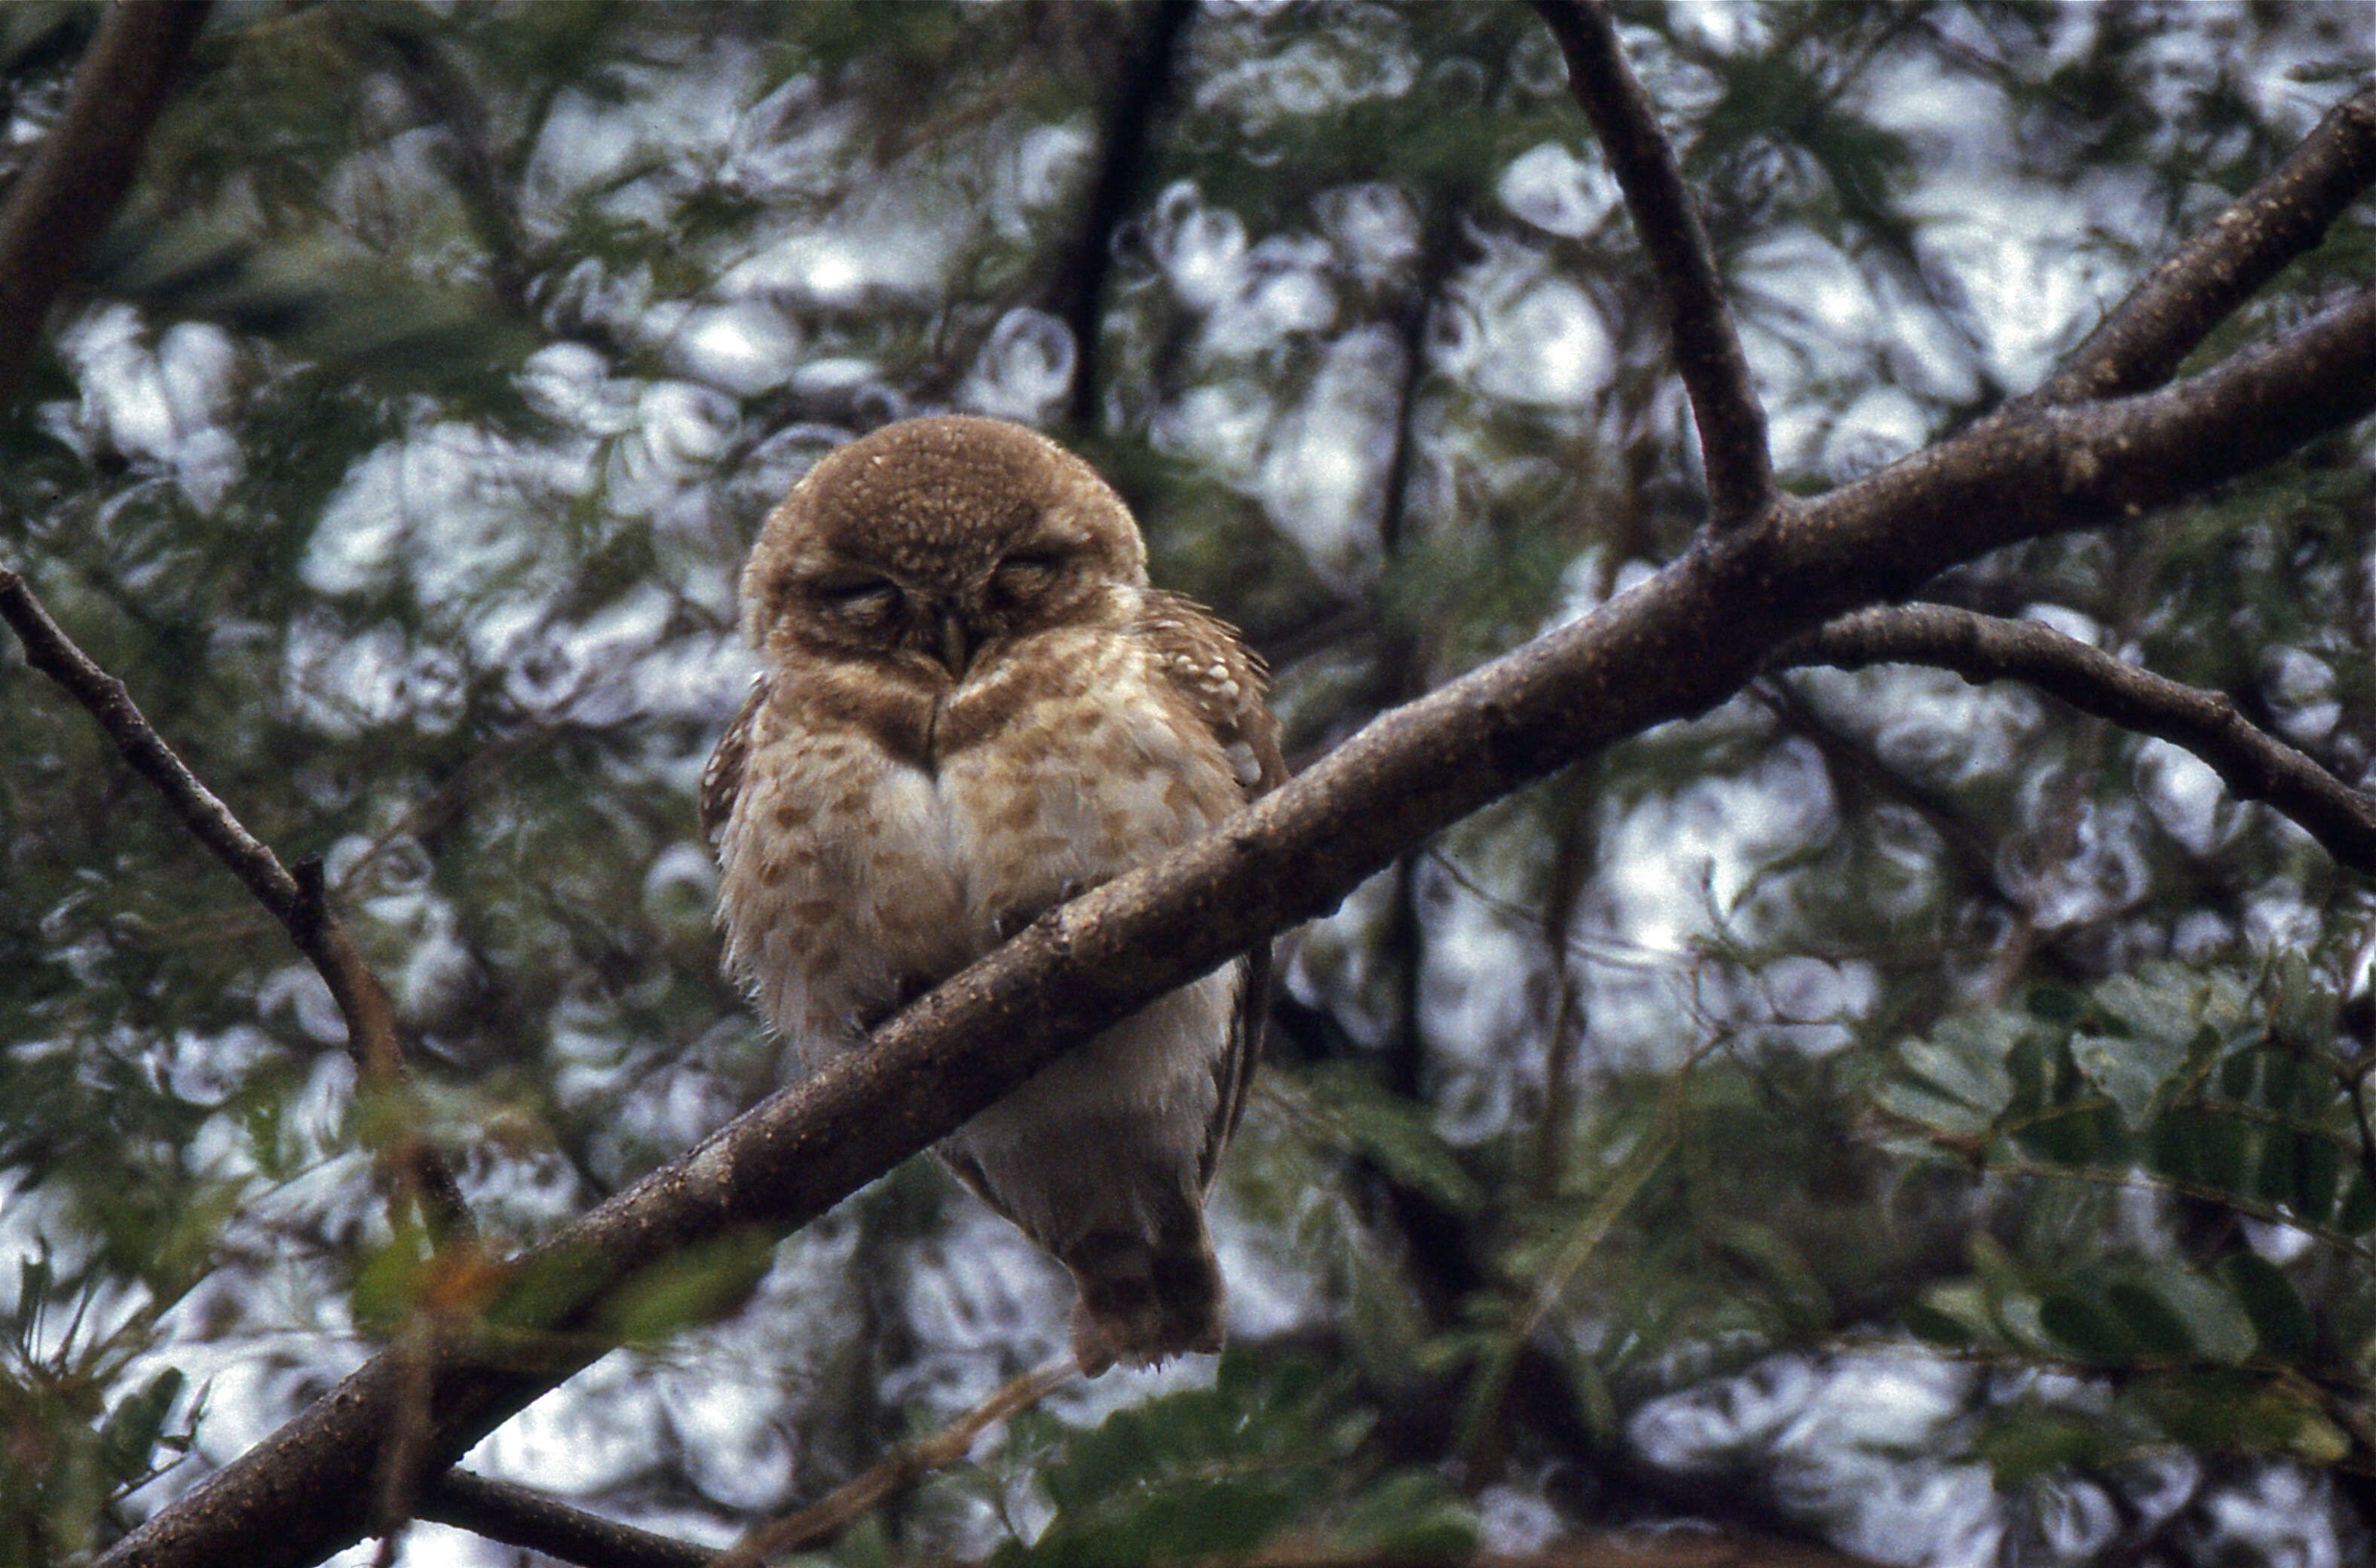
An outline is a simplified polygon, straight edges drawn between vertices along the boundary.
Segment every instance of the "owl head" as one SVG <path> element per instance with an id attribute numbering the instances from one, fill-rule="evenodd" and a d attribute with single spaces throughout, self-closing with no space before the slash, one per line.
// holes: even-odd
<path id="1" fill-rule="evenodd" d="M 837 449 L 820 461 L 767 517 L 742 577 L 746 633 L 754 647 L 775 653 L 883 662 L 961 683 L 975 656 L 998 641 L 1042 628 L 1117 621 L 1146 581 L 1145 550 L 1136 524 L 1121 498 L 1081 459 L 1025 426 L 984 418 L 944 415 L 893 423 Z"/>

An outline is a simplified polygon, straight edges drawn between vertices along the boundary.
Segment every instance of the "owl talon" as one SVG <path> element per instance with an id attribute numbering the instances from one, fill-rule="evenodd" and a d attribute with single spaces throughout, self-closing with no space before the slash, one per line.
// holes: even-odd
<path id="1" fill-rule="evenodd" d="M 859 1034 L 869 1034 L 933 989 L 937 982 L 921 975 L 910 974 L 897 977 L 893 985 L 890 997 L 880 1006 L 871 1011 L 858 1015 L 856 1019 Z"/>
<path id="2" fill-rule="evenodd" d="M 992 927 L 996 941 L 1002 944 L 1013 938 L 1042 915 L 1076 897 L 1085 889 L 1082 884 L 1068 878 L 1061 884 L 1055 896 L 1045 902 L 1013 906 L 992 917 Z"/>
<path id="3" fill-rule="evenodd" d="M 1076 1301 L 1073 1311 L 1070 1328 L 1072 1348 L 1075 1361 L 1084 1378 L 1095 1378 L 1110 1369 L 1115 1362 L 1114 1350 L 1084 1303 Z"/>

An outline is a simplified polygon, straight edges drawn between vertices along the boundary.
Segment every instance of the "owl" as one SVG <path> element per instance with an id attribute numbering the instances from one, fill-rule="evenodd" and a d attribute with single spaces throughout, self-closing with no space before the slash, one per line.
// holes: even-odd
<path id="1" fill-rule="evenodd" d="M 1285 777 L 1261 665 L 1229 626 L 1187 599 L 1149 587 L 1140 530 L 1122 500 L 1084 461 L 1031 430 L 995 420 L 950 416 L 899 422 L 836 449 L 768 517 L 741 580 L 744 629 L 764 671 L 710 761 L 701 787 L 702 826 L 719 849 L 725 961 L 772 1028 L 813 1065 L 863 1046 L 870 1028 L 1054 905 L 1206 833 Z M 1221 1346 L 1223 1288 L 1202 1211 L 1218 1159 L 1237 1123 L 1259 1044 L 1269 960 L 1259 951 L 1165 997 L 1060 1059 L 937 1146 L 937 1155 L 966 1185 L 1068 1269 L 1078 1289 L 1072 1343 L 1087 1372 Z"/>

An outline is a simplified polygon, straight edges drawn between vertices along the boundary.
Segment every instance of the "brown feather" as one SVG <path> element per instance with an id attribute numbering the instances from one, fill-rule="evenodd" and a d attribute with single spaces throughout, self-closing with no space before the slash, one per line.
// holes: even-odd
<path id="1" fill-rule="evenodd" d="M 704 838 L 715 846 L 731 817 L 742 786 L 745 763 L 751 747 L 752 729 L 771 688 L 766 676 L 755 677 L 743 703 L 713 750 L 704 770 L 697 790 L 697 817 Z"/>

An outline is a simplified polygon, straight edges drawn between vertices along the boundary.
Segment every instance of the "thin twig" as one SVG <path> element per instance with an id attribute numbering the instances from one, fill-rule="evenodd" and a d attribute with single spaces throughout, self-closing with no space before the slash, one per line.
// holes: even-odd
<path id="1" fill-rule="evenodd" d="M 322 894 L 320 863 L 304 861 L 293 873 L 192 772 L 142 714 L 124 683 L 93 662 L 55 623 L 18 573 L 0 565 L 0 616 L 18 633 L 30 666 L 48 675 L 91 715 L 132 767 L 156 787 L 174 814 L 279 922 L 326 981 L 346 1023 L 349 1049 L 365 1089 L 401 1101 L 406 1090 L 403 1060 L 392 1004 L 355 945 L 350 932 Z M 398 1181 L 399 1200 L 417 1195 L 425 1223 L 438 1239 L 469 1239 L 475 1230 L 454 1175 L 440 1156 L 410 1131 L 417 1118 L 402 1116 L 403 1135 L 381 1153 Z"/>
<path id="2" fill-rule="evenodd" d="M 1538 0 L 1537 9 L 1550 27 L 1565 58 L 1574 92 L 1595 127 L 1655 274 L 1672 333 L 1677 362 L 1698 425 L 1714 527 L 1738 527 L 1763 512 L 1775 499 L 1766 422 L 1726 300 L 1710 242 L 1655 110 L 1622 56 L 1610 16 L 1599 0 Z"/>
<path id="3" fill-rule="evenodd" d="M 209 10 L 209 0 L 121 0 L 108 7 L 77 71 L 63 114 L 0 202 L 0 411 L 13 408 L 28 361 L 58 292 L 76 273 L 134 181 L 149 130 L 168 98 Z"/>
<path id="4" fill-rule="evenodd" d="M 1971 680 L 2020 679 L 2078 709 L 2179 745 L 2209 765 L 2239 798 L 2263 802 L 2311 834 L 2342 866 L 2376 875 L 2376 798 L 2346 785 L 2311 757 L 2247 722 L 2226 695 L 2182 684 L 2102 652 L 2038 623 L 2012 621 L 1940 605 L 1923 604 L 1857 611 L 1782 647 L 1772 660 L 1776 667 L 1825 664 L 1853 669 L 1888 661 L 1948 668 Z"/>
<path id="5" fill-rule="evenodd" d="M 1077 1360 L 1067 1354 L 1008 1382 L 980 1404 L 941 1431 L 897 1450 L 816 1503 L 758 1527 L 731 1548 L 707 1560 L 707 1568 L 758 1568 L 769 1557 L 818 1547 L 843 1533 L 852 1523 L 932 1472 L 962 1462 L 983 1429 L 1035 1405 L 1081 1373 Z"/>
<path id="6" fill-rule="evenodd" d="M 469 1531 L 487 1538 L 591 1568 L 703 1568 L 714 1556 L 711 1549 L 633 1526 L 571 1506 L 536 1490 L 483 1477 L 457 1467 L 426 1485 L 415 1507 L 418 1518 Z"/>

